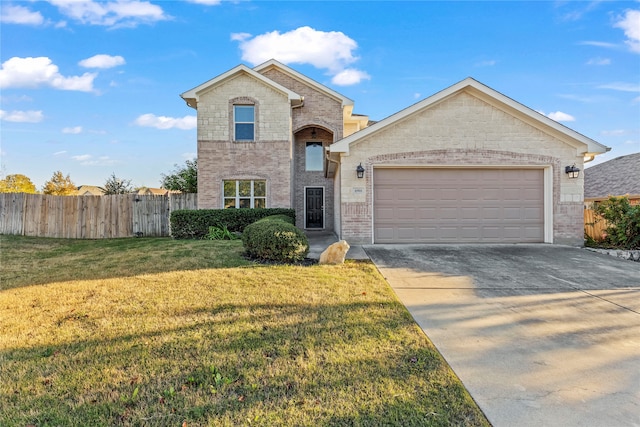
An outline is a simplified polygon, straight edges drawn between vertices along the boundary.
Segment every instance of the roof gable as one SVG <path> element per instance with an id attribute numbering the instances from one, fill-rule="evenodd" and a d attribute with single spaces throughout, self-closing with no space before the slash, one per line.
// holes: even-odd
<path id="1" fill-rule="evenodd" d="M 331 153 L 348 153 L 350 145 L 368 136 L 378 132 L 405 119 L 419 112 L 432 107 L 443 101 L 463 91 L 472 95 L 503 111 L 508 113 L 546 133 L 550 134 L 555 137 L 576 148 L 579 154 L 586 156 L 592 156 L 609 151 L 609 148 L 545 116 L 492 89 L 472 78 L 467 78 L 413 105 L 331 145 Z"/>
<path id="2" fill-rule="evenodd" d="M 269 69 L 274 68 L 311 87 L 324 94 L 341 102 L 342 107 L 354 105 L 354 101 L 322 84 L 321 84 L 274 59 L 268 61 L 253 68 L 256 72 L 261 73 Z"/>
<path id="3" fill-rule="evenodd" d="M 241 64 L 222 74 L 192 89 L 185 92 L 180 95 L 186 102 L 188 106 L 197 109 L 197 105 L 199 100 L 199 96 L 202 92 L 222 83 L 242 73 L 244 73 L 256 79 L 282 93 L 285 94 L 293 105 L 298 105 L 302 103 L 303 97 L 246 66 Z"/>

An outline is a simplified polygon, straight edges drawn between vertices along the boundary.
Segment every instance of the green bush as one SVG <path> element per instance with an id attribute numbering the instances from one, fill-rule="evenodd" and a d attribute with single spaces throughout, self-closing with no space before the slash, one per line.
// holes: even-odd
<path id="1" fill-rule="evenodd" d="M 606 236 L 601 243 L 605 246 L 623 249 L 640 249 L 640 205 L 631 206 L 627 197 L 612 197 L 598 204 L 594 208 L 595 214 L 607 222 Z"/>
<path id="2" fill-rule="evenodd" d="M 244 231 L 242 237 L 244 247 L 246 252 L 249 257 L 265 260 L 290 263 L 304 260 L 309 251 L 309 246 L 307 238 L 302 231 L 290 222 L 277 218 L 270 217 L 256 222 L 247 226 Z"/>
<path id="3" fill-rule="evenodd" d="M 235 234 L 238 232 L 230 232 L 226 226 L 220 227 L 211 226 L 207 235 L 204 236 L 204 239 L 209 240 L 235 240 L 240 239 L 239 234 Z"/>
<path id="4" fill-rule="evenodd" d="M 275 215 L 271 215 L 258 220 L 257 222 L 272 221 L 282 221 L 295 225 L 295 217 L 283 214 L 277 214 Z"/>
<path id="5" fill-rule="evenodd" d="M 170 216 L 171 232 L 172 237 L 179 239 L 201 239 L 208 235 L 209 231 L 209 227 L 227 228 L 230 232 L 242 232 L 246 226 L 263 218 L 275 215 L 283 215 L 289 218 L 295 223 L 295 210 L 291 209 L 277 208 L 267 208 L 263 209 L 236 209 L 180 210 L 173 211 Z"/>

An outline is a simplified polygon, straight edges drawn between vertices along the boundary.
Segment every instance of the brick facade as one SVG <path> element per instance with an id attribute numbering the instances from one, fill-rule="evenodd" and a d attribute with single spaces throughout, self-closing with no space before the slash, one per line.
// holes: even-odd
<path id="1" fill-rule="evenodd" d="M 543 131 L 465 92 L 462 92 L 384 129 L 352 144 L 349 155 L 341 158 L 341 237 L 353 243 L 372 243 L 373 239 L 373 168 L 377 166 L 489 166 L 493 167 L 516 166 L 551 168 L 550 178 L 552 191 L 553 243 L 583 245 L 582 178 L 569 179 L 564 172 L 564 166 L 574 164 L 583 170 L 583 158 L 575 148 Z M 354 171 L 360 162 L 366 168 L 365 179 L 357 179 Z M 353 191 L 361 187 L 366 191 Z"/>
<path id="2" fill-rule="evenodd" d="M 366 126 L 367 116 L 351 115 L 354 102 L 274 61 L 270 61 L 252 70 L 242 65 L 183 95 L 191 106 L 197 98 L 199 175 L 198 184 L 198 204 L 200 208 L 219 208 L 223 206 L 223 181 L 228 179 L 265 180 L 267 184 L 266 207 L 294 207 L 297 214 L 297 225 L 305 229 L 305 191 L 310 187 L 324 189 L 324 230 L 333 231 L 353 244 L 373 242 L 373 168 L 378 167 L 530 167 L 544 170 L 545 242 L 583 245 L 583 176 L 570 180 L 564 172 L 564 166 L 575 165 L 583 171 L 584 147 L 584 138 L 547 123 L 519 107 L 502 95 L 471 84 L 447 93 L 433 102 L 413 106 L 371 128 L 351 134 Z M 306 171 L 306 143 L 315 140 L 332 151 L 332 158 L 339 161 L 335 175 L 327 178 L 324 171 Z M 255 142 L 234 141 L 233 109 L 238 104 L 255 106 Z M 360 163 L 365 167 L 365 179 L 357 179 L 355 170 Z M 596 153 L 607 148 L 596 143 Z"/>
<path id="3" fill-rule="evenodd" d="M 333 231 L 335 215 L 334 210 L 334 179 L 325 178 L 324 172 L 320 171 L 309 172 L 305 170 L 306 141 L 322 141 L 324 148 L 343 137 L 343 117 L 342 106 L 340 101 L 317 90 L 306 83 L 276 68 L 268 68 L 261 73 L 274 81 L 305 97 L 303 107 L 293 109 L 292 118 L 292 124 L 294 135 L 293 155 L 294 159 L 293 168 L 293 206 L 296 211 L 296 224 L 301 228 L 306 228 L 305 221 L 305 188 L 310 187 L 324 187 L 324 225 L 323 230 Z M 311 138 L 311 132 L 315 129 L 317 137 Z"/>
<path id="4" fill-rule="evenodd" d="M 223 204 L 222 184 L 225 179 L 264 179 L 267 183 L 267 207 L 291 207 L 291 106 L 286 96 L 252 77 L 245 74 L 241 74 L 209 89 L 201 95 L 198 107 L 198 207 L 203 208 L 221 208 Z M 248 104 L 255 105 L 255 142 L 233 142 L 233 104 Z"/>

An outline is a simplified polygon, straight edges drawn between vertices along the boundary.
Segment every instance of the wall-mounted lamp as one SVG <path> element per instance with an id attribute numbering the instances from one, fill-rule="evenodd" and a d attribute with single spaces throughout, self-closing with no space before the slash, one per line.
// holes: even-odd
<path id="1" fill-rule="evenodd" d="M 570 166 L 566 166 L 565 168 L 565 172 L 568 176 L 570 178 L 578 178 L 580 170 L 579 168 L 578 168 L 574 165 Z"/>
<path id="2" fill-rule="evenodd" d="M 364 177 L 364 174 L 365 170 L 361 163 L 357 166 L 356 171 L 357 175 L 357 179 L 358 177 L 360 179 Z"/>
<path id="3" fill-rule="evenodd" d="M 311 138 L 314 139 L 316 138 L 316 128 L 312 128 L 311 134 Z"/>

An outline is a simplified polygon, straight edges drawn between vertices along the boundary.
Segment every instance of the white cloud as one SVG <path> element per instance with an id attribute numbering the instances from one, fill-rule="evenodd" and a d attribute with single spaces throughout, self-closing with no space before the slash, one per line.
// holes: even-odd
<path id="1" fill-rule="evenodd" d="M 0 110 L 0 119 L 4 121 L 13 122 L 32 123 L 36 123 L 41 122 L 44 118 L 42 111 L 37 111 L 33 110 L 27 111 L 8 111 Z"/>
<path id="2" fill-rule="evenodd" d="M 26 7 L 15 5 L 4 5 L 0 10 L 0 22 L 7 24 L 39 25 L 44 24 L 44 19 L 40 12 L 32 12 Z"/>
<path id="3" fill-rule="evenodd" d="M 232 33 L 230 37 L 231 40 L 234 41 L 243 41 L 249 38 L 251 38 L 251 34 L 249 33 Z"/>
<path id="4" fill-rule="evenodd" d="M 627 10 L 625 14 L 614 26 L 623 30 L 627 38 L 625 42 L 633 52 L 640 53 L 640 10 Z"/>
<path id="5" fill-rule="evenodd" d="M 336 74 L 332 79 L 332 83 L 336 85 L 344 86 L 356 84 L 360 83 L 363 80 L 369 80 L 370 76 L 365 72 L 356 69 L 348 68 Z"/>
<path id="6" fill-rule="evenodd" d="M 65 150 L 61 151 L 59 151 L 52 154 L 55 156 L 59 156 L 67 153 L 67 151 Z"/>
<path id="7" fill-rule="evenodd" d="M 76 126 L 74 127 L 66 127 L 62 129 L 62 133 L 69 134 L 78 134 L 82 133 L 83 128 L 80 126 Z"/>
<path id="8" fill-rule="evenodd" d="M 193 152 L 186 152 L 182 154 L 180 156 L 186 160 L 190 160 L 197 159 L 197 153 Z"/>
<path id="9" fill-rule="evenodd" d="M 175 128 L 186 130 L 195 129 L 197 125 L 197 116 L 186 116 L 182 118 L 177 118 L 162 116 L 158 116 L 148 113 L 150 114 L 144 114 L 138 117 L 135 121 L 136 125 L 144 127 L 152 127 L 163 130 Z"/>
<path id="10" fill-rule="evenodd" d="M 413 94 L 413 98 L 415 99 L 419 99 L 421 97 L 421 93 L 417 92 Z"/>
<path id="11" fill-rule="evenodd" d="M 221 2 L 221 0 L 187 0 L 188 2 L 198 4 L 214 6 L 215 5 L 219 5 Z"/>
<path id="12" fill-rule="evenodd" d="M 598 88 L 603 89 L 608 89 L 627 92 L 640 92 L 640 84 L 636 83 L 613 82 L 603 85 L 598 86 Z"/>
<path id="13" fill-rule="evenodd" d="M 96 159 L 93 155 L 87 154 L 72 156 L 71 159 L 78 161 L 81 165 L 86 166 L 99 166 L 112 165 L 118 163 L 113 159 L 108 156 L 101 156 Z"/>
<path id="14" fill-rule="evenodd" d="M 496 60 L 485 60 L 483 61 L 478 62 L 475 64 L 475 67 L 485 67 L 492 66 L 496 65 L 498 61 Z"/>
<path id="15" fill-rule="evenodd" d="M 231 35 L 231 40 L 239 42 L 242 53 L 242 59 L 256 65 L 271 59 L 275 59 L 286 64 L 296 63 L 301 64 L 310 64 L 319 69 L 325 69 L 333 76 L 334 84 L 354 84 L 371 77 L 365 72 L 348 67 L 359 59 L 353 53 L 358 47 L 356 42 L 342 32 L 324 32 L 306 26 L 284 33 L 277 31 L 265 33 L 254 37 L 246 33 L 235 33 Z"/>
<path id="16" fill-rule="evenodd" d="M 581 45 L 587 45 L 599 47 L 609 48 L 611 49 L 618 48 L 618 45 L 617 45 L 613 43 L 596 41 L 584 41 L 579 43 Z"/>
<path id="17" fill-rule="evenodd" d="M 119 27 L 134 27 L 141 23 L 151 23 L 169 19 L 160 6 L 155 5 L 146 1 L 130 0 L 126 0 L 108 1 L 104 2 L 91 0 L 47 0 L 58 8 L 60 12 L 70 18 L 85 24 Z"/>
<path id="18" fill-rule="evenodd" d="M 627 133 L 625 130 L 619 129 L 614 129 L 616 130 L 602 131 L 601 133 L 602 135 L 609 136 L 621 136 L 626 134 Z"/>
<path id="19" fill-rule="evenodd" d="M 608 58 L 603 58 L 597 57 L 595 58 L 591 58 L 588 62 L 587 60 L 587 65 L 609 65 L 611 64 L 611 60 Z"/>
<path id="20" fill-rule="evenodd" d="M 80 61 L 78 64 L 83 67 L 88 68 L 99 68 L 103 69 L 112 68 L 121 65 L 125 64 L 125 59 L 121 56 L 112 56 L 104 54 L 98 54 L 86 59 Z"/>
<path id="21" fill-rule="evenodd" d="M 39 57 L 35 58 L 31 57 L 22 58 L 18 57 L 13 57 L 3 63 L 0 72 L 0 88 L 35 88 L 41 86 L 49 86 L 56 89 L 63 90 L 80 91 L 89 92 L 93 91 L 93 82 L 97 75 L 96 73 L 86 73 L 81 76 L 72 76 L 66 77 L 60 74 L 58 67 L 47 57 Z"/>
<path id="22" fill-rule="evenodd" d="M 542 111 L 538 111 L 538 112 L 555 121 L 560 122 L 570 122 L 575 121 L 575 117 L 572 116 L 566 113 L 560 111 L 552 112 L 548 114 L 547 114 Z"/>

